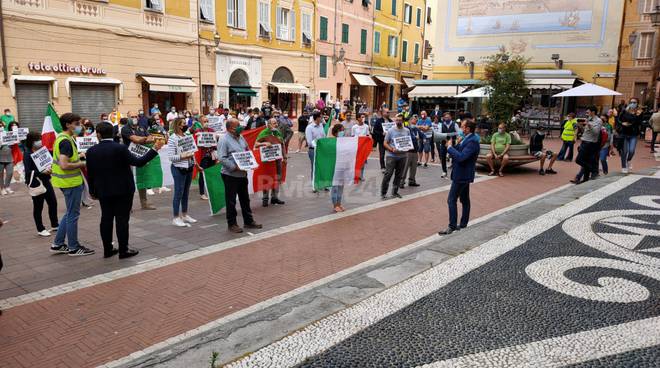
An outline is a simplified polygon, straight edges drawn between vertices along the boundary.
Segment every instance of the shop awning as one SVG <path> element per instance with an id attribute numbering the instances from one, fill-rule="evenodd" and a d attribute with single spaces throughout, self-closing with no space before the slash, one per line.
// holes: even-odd
<path id="1" fill-rule="evenodd" d="M 413 78 L 405 78 L 404 76 L 403 80 L 405 85 L 409 88 L 411 88 L 415 86 L 415 79 Z"/>
<path id="2" fill-rule="evenodd" d="M 560 93 L 551 97 L 578 97 L 601 96 L 620 96 L 621 93 L 604 87 L 589 83 L 587 83 L 582 85 Z"/>
<path id="3" fill-rule="evenodd" d="M 364 74 L 352 73 L 352 75 L 356 80 L 360 86 L 377 86 L 377 85 L 369 75 Z"/>
<path id="4" fill-rule="evenodd" d="M 407 94 L 411 98 L 424 98 L 447 97 L 453 97 L 462 92 L 466 89 L 466 87 L 456 86 L 450 86 L 428 85 L 417 85 Z"/>
<path id="5" fill-rule="evenodd" d="M 51 89 L 53 97 L 56 98 L 58 97 L 58 82 L 56 78 L 48 76 L 43 76 L 21 75 L 12 75 L 10 78 L 10 90 L 12 97 L 16 97 L 16 90 L 15 83 L 16 81 L 31 82 L 36 82 L 34 83 L 43 82 L 47 82 L 53 84 Z"/>
<path id="6" fill-rule="evenodd" d="M 66 79 L 66 89 L 69 96 L 71 95 L 70 91 L 70 87 L 71 83 L 86 84 L 104 84 L 115 85 L 119 87 L 119 91 L 118 96 L 119 100 L 123 100 L 123 83 L 121 80 L 113 78 L 103 78 L 81 77 L 70 77 Z"/>
<path id="7" fill-rule="evenodd" d="M 248 96 L 253 97 L 257 95 L 256 91 L 250 88 L 246 87 L 230 87 L 230 91 L 235 93 L 236 95 L 241 96 Z"/>
<path id="8" fill-rule="evenodd" d="M 399 81 L 392 77 L 384 76 L 374 76 L 376 79 L 385 84 L 395 85 L 399 85 L 401 84 Z"/>
<path id="9" fill-rule="evenodd" d="M 550 88 L 555 89 L 568 89 L 573 88 L 576 78 L 533 78 L 527 80 L 528 88 L 531 89 L 548 89 Z"/>
<path id="10" fill-rule="evenodd" d="M 195 92 L 197 85 L 192 80 L 192 78 L 186 77 L 161 77 L 141 75 L 141 78 L 149 84 L 149 91 L 166 92 L 179 92 L 190 93 Z"/>
<path id="11" fill-rule="evenodd" d="M 295 83 L 270 82 L 269 82 L 269 86 L 273 86 L 273 87 L 277 88 L 279 93 L 297 94 L 301 94 L 305 95 L 309 94 L 309 88 L 301 84 Z"/>
<path id="12" fill-rule="evenodd" d="M 485 98 L 489 96 L 490 92 L 490 87 L 484 86 L 486 87 L 482 87 L 465 92 L 462 93 L 455 96 L 457 98 Z"/>

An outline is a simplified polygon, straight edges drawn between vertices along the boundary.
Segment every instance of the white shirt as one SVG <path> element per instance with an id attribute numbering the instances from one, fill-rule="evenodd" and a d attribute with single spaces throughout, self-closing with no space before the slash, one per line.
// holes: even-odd
<path id="1" fill-rule="evenodd" d="M 351 131 L 351 135 L 359 137 L 363 136 L 367 136 L 369 133 L 369 127 L 366 123 L 361 125 L 356 124 L 352 126 Z"/>
<path id="2" fill-rule="evenodd" d="M 168 122 L 171 121 L 176 120 L 174 119 L 178 118 L 178 114 L 175 112 L 171 112 L 171 111 L 166 115 L 166 119 Z"/>

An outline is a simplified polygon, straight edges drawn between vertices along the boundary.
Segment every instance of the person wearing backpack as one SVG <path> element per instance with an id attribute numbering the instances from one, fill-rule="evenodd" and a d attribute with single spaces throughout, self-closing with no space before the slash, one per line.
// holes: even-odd
<path id="1" fill-rule="evenodd" d="M 601 130 L 601 147 L 599 155 L 599 158 L 602 169 L 603 174 L 606 175 L 608 174 L 608 167 L 607 158 L 612 154 L 613 140 L 613 127 L 609 123 L 607 115 L 602 114 L 600 118 L 603 122 Z"/>

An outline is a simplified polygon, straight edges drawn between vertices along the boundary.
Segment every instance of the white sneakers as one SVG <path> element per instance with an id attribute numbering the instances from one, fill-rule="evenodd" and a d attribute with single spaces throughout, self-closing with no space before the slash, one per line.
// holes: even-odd
<path id="1" fill-rule="evenodd" d="M 196 223 L 197 221 L 197 220 L 193 218 L 186 214 L 182 218 L 183 221 L 190 223 Z"/>
<path id="2" fill-rule="evenodd" d="M 43 231 L 37 233 L 38 235 L 43 237 L 47 237 L 51 236 L 51 233 L 47 230 L 43 229 L 45 230 L 41 230 Z"/>
<path id="3" fill-rule="evenodd" d="M 628 168 L 622 168 L 621 172 L 624 174 L 628 174 L 629 172 Z"/>
<path id="4" fill-rule="evenodd" d="M 189 227 L 190 225 L 184 222 L 182 218 L 178 217 L 176 218 L 174 218 L 172 222 L 173 224 L 174 225 L 178 227 Z"/>
<path id="5" fill-rule="evenodd" d="M 11 188 L 7 187 L 9 188 L 5 188 L 6 193 L 9 194 L 13 194 L 14 192 Z"/>
<path id="6" fill-rule="evenodd" d="M 146 195 L 155 195 L 154 191 L 151 189 L 147 189 L 146 193 L 148 194 Z"/>
<path id="7" fill-rule="evenodd" d="M 204 200 L 208 200 L 208 196 L 204 194 L 202 195 L 200 195 L 200 199 Z"/>
<path id="8" fill-rule="evenodd" d="M 4 189 L 0 189 L 0 195 L 2 195 L 3 196 L 8 194 L 8 192 L 3 188 Z"/>
<path id="9" fill-rule="evenodd" d="M 443 171 L 442 176 L 441 174 L 441 178 L 446 178 L 447 177 L 447 173 Z"/>
<path id="10" fill-rule="evenodd" d="M 169 192 L 172 190 L 170 189 L 165 186 L 164 186 L 159 189 L 159 193 L 162 193 Z"/>

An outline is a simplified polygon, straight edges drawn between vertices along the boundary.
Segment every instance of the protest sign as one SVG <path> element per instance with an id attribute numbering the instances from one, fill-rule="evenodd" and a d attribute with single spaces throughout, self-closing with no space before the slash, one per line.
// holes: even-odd
<path id="1" fill-rule="evenodd" d="M 19 128 L 15 131 L 17 131 L 19 141 L 22 141 L 26 139 L 29 132 L 29 128 Z"/>
<path id="2" fill-rule="evenodd" d="M 53 159 L 50 153 L 46 147 L 43 147 L 31 154 L 31 158 L 32 158 L 39 172 L 42 172 L 47 169 L 51 167 Z"/>
<path id="3" fill-rule="evenodd" d="M 146 146 L 138 144 L 132 143 L 131 142 L 128 148 L 130 153 L 137 157 L 141 157 L 145 155 L 149 152 L 150 148 Z"/>
<path id="4" fill-rule="evenodd" d="M 216 137 L 215 139 L 216 135 L 214 132 L 198 132 L 197 135 L 197 146 L 200 147 L 215 147 L 217 144 Z"/>
<path id="5" fill-rule="evenodd" d="M 213 129 L 214 132 L 223 133 L 226 131 L 226 127 L 224 123 L 220 121 L 220 117 L 218 116 L 211 116 L 206 118 L 208 118 L 207 128 Z"/>
<path id="6" fill-rule="evenodd" d="M 393 128 L 395 125 L 395 123 L 393 122 L 383 122 L 382 125 L 384 133 L 387 133 L 389 129 Z"/>
<path id="7" fill-rule="evenodd" d="M 19 139 L 18 132 L 14 130 L 10 131 L 6 131 L 0 132 L 0 145 L 10 145 L 17 144 L 19 143 Z"/>
<path id="8" fill-rule="evenodd" d="M 259 166 L 254 155 L 252 151 L 244 151 L 242 152 L 236 152 L 232 153 L 233 158 L 240 169 L 245 171 L 255 169 Z"/>
<path id="9" fill-rule="evenodd" d="M 98 140 L 97 136 L 87 136 L 83 137 L 76 137 L 76 146 L 77 144 L 78 151 L 83 153 L 85 152 L 91 147 L 97 144 L 98 144 Z"/>
<path id="10" fill-rule="evenodd" d="M 261 160 L 263 162 L 268 162 L 283 159 L 282 148 L 282 144 L 275 144 L 268 147 L 264 146 L 259 147 Z"/>
<path id="11" fill-rule="evenodd" d="M 395 147 L 397 151 L 403 151 L 405 152 L 414 149 L 414 146 L 411 138 L 408 134 L 407 136 L 404 136 L 396 137 L 393 139 Z"/>
<path id="12" fill-rule="evenodd" d="M 192 135 L 185 135 L 181 137 L 179 137 L 177 144 L 180 150 L 180 154 L 194 153 L 197 151 L 197 147 L 195 143 L 194 138 Z"/>

